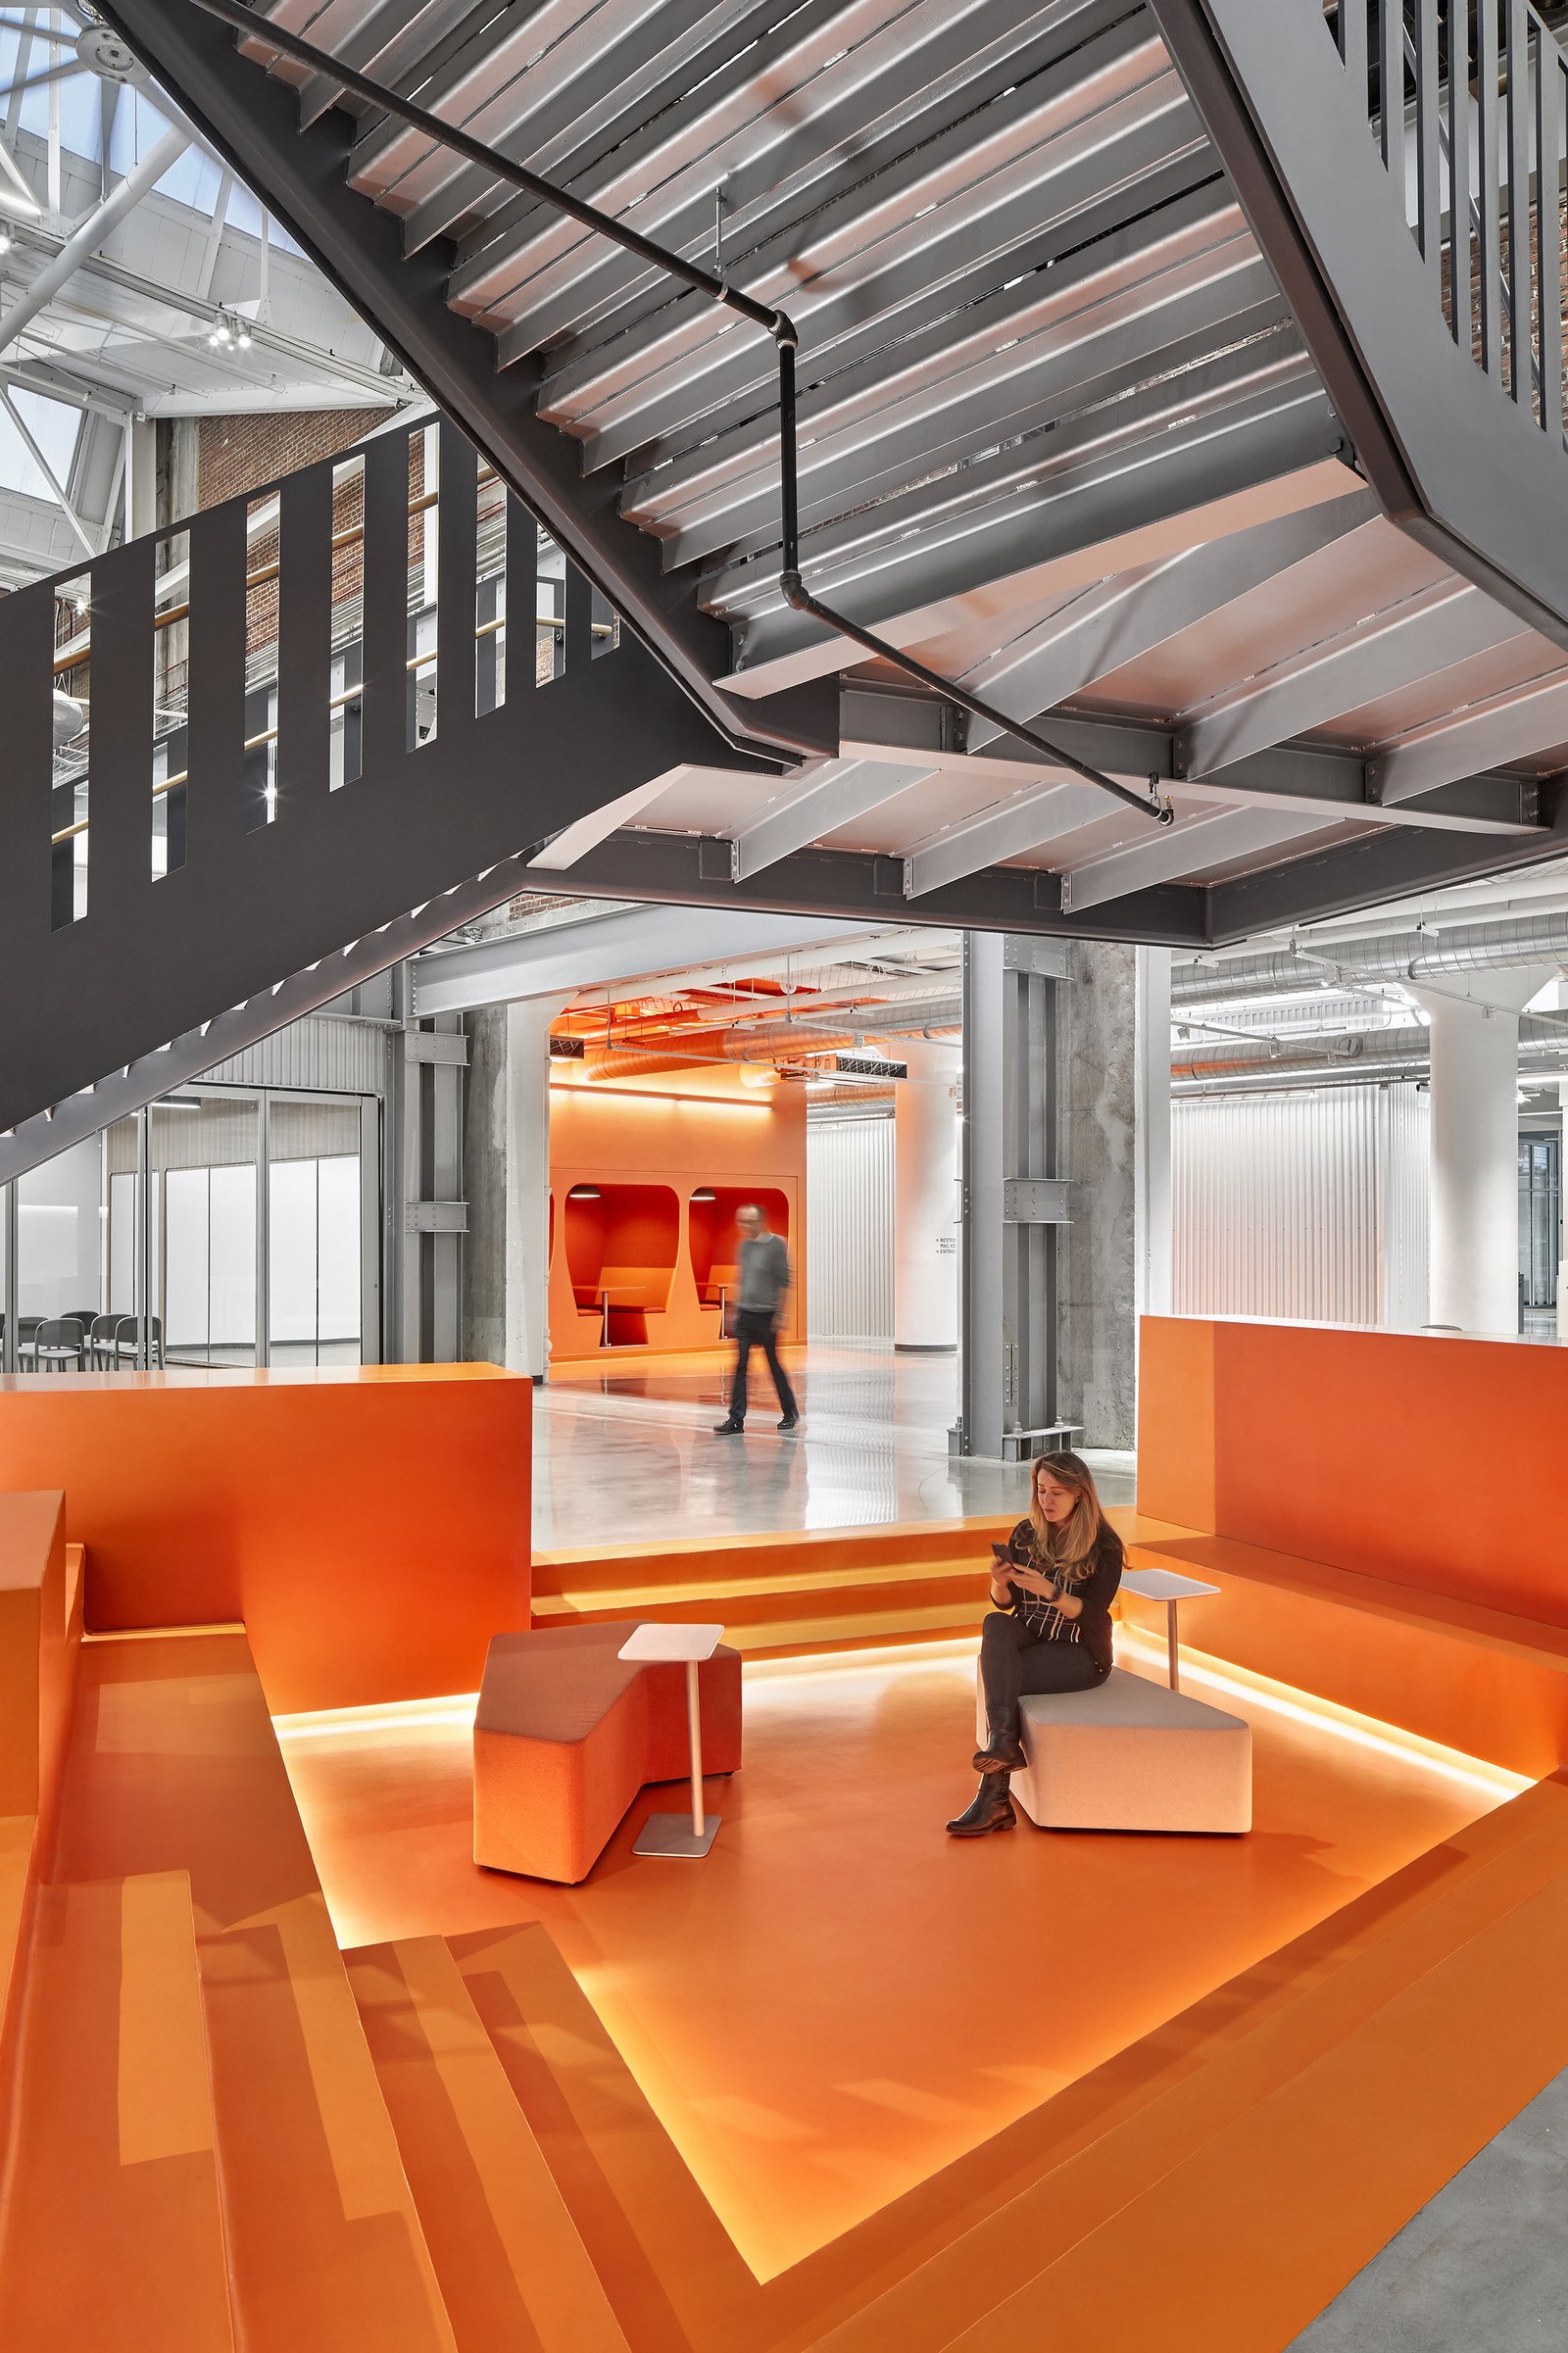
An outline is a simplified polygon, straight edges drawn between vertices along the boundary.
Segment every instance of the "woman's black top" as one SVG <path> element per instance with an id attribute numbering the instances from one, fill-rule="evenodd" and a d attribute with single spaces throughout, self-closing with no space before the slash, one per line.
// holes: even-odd
<path id="1" fill-rule="evenodd" d="M 1112 1633 L 1109 1608 L 1119 1586 L 1124 1558 L 1122 1543 L 1107 1522 L 1102 1526 L 1087 1575 L 1068 1590 L 1083 1605 L 1075 1618 L 1009 1583 L 1009 1607 L 1036 1640 L 1082 1643 L 1102 1673 L 1112 1665 Z M 1016 1563 L 1057 1582 L 1057 1575 L 1038 1540 L 1032 1523 L 1027 1517 L 1019 1521 L 1008 1540 L 1008 1555 Z"/>

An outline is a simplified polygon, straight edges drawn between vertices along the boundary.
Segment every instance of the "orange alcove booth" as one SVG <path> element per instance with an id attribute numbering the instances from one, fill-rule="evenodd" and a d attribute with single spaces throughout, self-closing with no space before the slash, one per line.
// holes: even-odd
<path id="1" fill-rule="evenodd" d="M 733 1296 L 738 1247 L 735 1216 L 742 1204 L 756 1203 L 790 1250 L 794 1282 L 780 1319 L 785 1342 L 804 1337 L 805 1095 L 799 1087 L 779 1086 L 768 1099 L 723 1074 L 703 1073 L 702 1087 L 686 1093 L 666 1074 L 642 1094 L 580 1083 L 551 1085 L 550 1326 L 552 1362 L 560 1365 L 609 1355 L 710 1349 L 723 1343 L 721 1308 Z"/>
<path id="2" fill-rule="evenodd" d="M 68 1539 L 85 1545 L 85 1624 L 96 1632 L 243 1623 L 270 1709 L 284 1713 L 476 1691 L 491 1636 L 529 1625 L 530 1383 L 486 1364 L 275 1371 L 19 1376 L 0 1381 L 0 1491 L 64 1490 Z"/>
<path id="3" fill-rule="evenodd" d="M 576 1184 L 567 1191 L 564 1206 L 564 1249 L 577 1315 L 591 1319 L 605 1345 L 647 1345 L 650 1318 L 662 1315 L 667 1308 L 679 1249 L 679 1208 L 675 1192 L 666 1185 L 608 1182 Z"/>
<path id="4" fill-rule="evenodd" d="M 700 1187 L 688 1203 L 688 1249 L 699 1304 L 718 1314 L 733 1302 L 738 1279 L 739 1236 L 735 1221 L 740 1207 L 751 1204 L 761 1209 L 769 1230 L 793 1245 L 791 1203 L 782 1189 L 767 1186 L 742 1187 Z"/>

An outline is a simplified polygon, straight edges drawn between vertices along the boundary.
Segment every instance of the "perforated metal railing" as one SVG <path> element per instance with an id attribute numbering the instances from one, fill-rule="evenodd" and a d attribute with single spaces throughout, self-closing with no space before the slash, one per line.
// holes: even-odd
<path id="1" fill-rule="evenodd" d="M 152 872 L 162 877 L 184 859 L 183 789 L 188 783 L 189 530 L 173 525 L 160 536 L 153 621 Z M 90 856 L 92 623 L 90 570 L 67 580 L 57 602 L 55 682 L 84 712 L 83 728 L 56 750 L 53 770 L 53 922 L 78 921 L 86 912 Z M 364 453 L 355 451 L 331 463 L 333 522 L 330 580 L 329 783 L 334 791 L 361 773 L 364 660 Z M 245 740 L 252 824 L 273 822 L 278 811 L 279 502 L 275 493 L 247 498 Z M 408 573 L 410 749 L 428 740 L 437 721 L 439 489 L 423 485 L 437 479 L 439 424 L 408 428 L 410 544 Z M 474 580 L 475 715 L 481 716 L 507 700 L 508 557 L 514 557 L 506 487 L 492 470 L 480 466 L 475 478 Z M 545 684 L 560 675 L 564 662 L 564 559 L 542 531 L 536 538 L 532 593 L 518 581 L 524 633 L 532 605 L 532 684 Z M 590 631 L 599 652 L 617 641 L 619 623 L 598 596 Z"/>
<path id="2" fill-rule="evenodd" d="M 1568 63 L 1548 18 L 1527 0 L 1340 0 L 1324 16 L 1352 91 L 1364 99 L 1366 125 L 1392 180 L 1401 189 L 1407 221 L 1454 340 L 1544 434 L 1563 440 L 1565 143 L 1568 139 Z"/>
<path id="3" fill-rule="evenodd" d="M 0 1002 L 28 1011 L 9 1024 L 0 1070 L 0 1141 L 184 1039 L 192 1069 L 207 1026 L 308 975 L 319 1002 L 335 993 L 327 966 L 352 950 L 374 968 L 373 938 L 395 923 L 437 936 L 441 896 L 479 889 L 488 873 L 657 774 L 724 752 L 710 724 L 493 476 L 454 426 L 421 418 L 0 600 L 0 675 L 7 681 L 0 779 Z M 88 712 L 86 732 L 57 751 L 62 688 Z"/>

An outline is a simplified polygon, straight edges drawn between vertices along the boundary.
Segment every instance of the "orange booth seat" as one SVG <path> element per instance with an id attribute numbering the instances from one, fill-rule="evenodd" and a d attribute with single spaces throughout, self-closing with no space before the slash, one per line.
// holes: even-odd
<path id="1" fill-rule="evenodd" d="M 1182 1603 L 1182 1636 L 1198 1649 L 1534 1779 L 1568 1767 L 1568 1349 L 1477 1338 L 1221 1319 L 1147 1317 L 1141 1329 L 1137 1514 L 1114 1514 L 1135 1564 L 1164 1566 L 1220 1588 Z"/>
<path id="2" fill-rule="evenodd" d="M 625 1661 L 616 1655 L 637 1620 L 496 1635 L 489 1646 L 475 1718 L 473 1738 L 474 1859 L 484 1867 L 574 1885 L 587 1876 L 644 1785 L 685 1777 L 691 1767 L 683 1665 Z M 699 1669 L 703 1765 L 707 1774 L 732 1773 L 741 1763 L 740 1653 L 722 1644 Z"/>

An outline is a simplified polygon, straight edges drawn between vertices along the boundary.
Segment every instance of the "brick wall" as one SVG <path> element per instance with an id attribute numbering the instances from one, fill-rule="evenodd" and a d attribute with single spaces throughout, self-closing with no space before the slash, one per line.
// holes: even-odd
<path id="1" fill-rule="evenodd" d="M 204 509 L 271 481 L 350 446 L 382 419 L 384 411 L 366 409 L 276 414 L 267 413 L 201 418 L 199 429 L 198 478 L 200 507 Z"/>
<path id="2" fill-rule="evenodd" d="M 384 417 L 379 410 L 351 410 L 270 415 L 248 414 L 201 419 L 198 450 L 199 504 L 203 509 L 259 488 L 350 447 Z M 253 586 L 248 599 L 247 647 L 251 656 L 266 657 L 275 638 L 278 604 L 275 580 Z M 357 597 L 361 579 L 362 549 L 356 541 L 339 549 L 333 560 L 334 603 Z M 363 521 L 363 487 L 356 478 L 340 484 L 334 498 L 333 522 L 334 537 L 356 529 Z M 251 541 L 250 565 L 253 576 L 277 561 L 278 537 L 275 528 Z M 422 519 L 416 520 L 422 541 Z"/>

